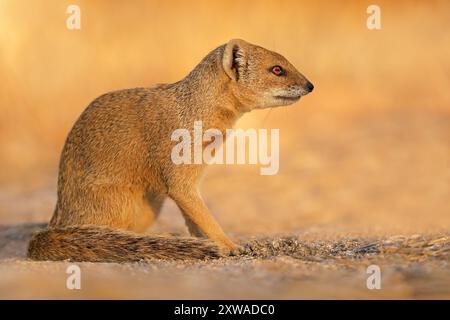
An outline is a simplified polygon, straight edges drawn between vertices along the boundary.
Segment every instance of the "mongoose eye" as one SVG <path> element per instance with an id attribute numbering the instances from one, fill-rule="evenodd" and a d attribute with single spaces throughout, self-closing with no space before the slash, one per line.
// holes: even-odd
<path id="1" fill-rule="evenodd" d="M 272 67 L 271 72 L 277 76 L 281 76 L 285 74 L 285 73 L 284 69 L 280 66 L 277 65 L 277 66 Z"/>

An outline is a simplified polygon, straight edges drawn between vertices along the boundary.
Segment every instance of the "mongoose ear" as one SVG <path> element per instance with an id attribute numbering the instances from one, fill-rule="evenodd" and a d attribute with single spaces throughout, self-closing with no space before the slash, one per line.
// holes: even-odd
<path id="1" fill-rule="evenodd" d="M 246 42 L 242 40 L 238 39 L 233 39 L 228 42 L 225 46 L 222 61 L 223 66 L 224 70 L 229 77 L 234 81 L 239 80 L 239 76 L 243 69 L 246 63 L 246 53 L 245 46 Z"/>

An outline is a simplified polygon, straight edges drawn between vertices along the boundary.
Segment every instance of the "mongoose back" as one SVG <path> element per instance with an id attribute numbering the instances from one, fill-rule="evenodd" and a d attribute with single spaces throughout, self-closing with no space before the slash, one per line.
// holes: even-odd
<path id="1" fill-rule="evenodd" d="M 202 121 L 204 129 L 215 128 L 224 132 L 234 124 L 241 115 L 252 110 L 292 104 L 313 90 L 313 86 L 295 67 L 279 54 L 238 39 L 234 39 L 210 52 L 184 79 L 175 83 L 146 88 L 125 89 L 105 94 L 95 99 L 79 117 L 68 136 L 61 155 L 58 179 L 58 196 L 55 211 L 47 228 L 34 235 L 29 244 L 28 257 L 35 260 L 62 260 L 103 262 L 144 261 L 154 259 L 200 259 L 238 253 L 241 248 L 230 240 L 208 210 L 198 190 L 198 184 L 204 164 L 176 165 L 171 159 L 171 153 L 174 143 L 170 138 L 173 131 L 179 128 L 185 128 L 191 131 L 194 121 Z M 192 237 L 166 237 L 141 234 L 153 223 L 167 197 L 173 199 L 180 209 Z"/>

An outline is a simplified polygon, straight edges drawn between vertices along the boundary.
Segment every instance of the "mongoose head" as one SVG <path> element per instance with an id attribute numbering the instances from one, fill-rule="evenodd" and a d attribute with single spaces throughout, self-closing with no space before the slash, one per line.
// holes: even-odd
<path id="1" fill-rule="evenodd" d="M 296 102 L 303 96 L 311 92 L 314 88 L 313 84 L 309 81 L 285 58 L 281 55 L 277 53 L 249 43 L 243 40 L 238 39 L 234 39 L 225 44 L 222 60 L 224 70 L 230 80 L 230 88 L 233 94 L 248 110 L 288 105 Z"/>

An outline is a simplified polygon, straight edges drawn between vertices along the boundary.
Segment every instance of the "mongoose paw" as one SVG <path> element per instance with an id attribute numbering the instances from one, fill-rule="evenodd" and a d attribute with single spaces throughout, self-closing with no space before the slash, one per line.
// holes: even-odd
<path id="1" fill-rule="evenodd" d="M 237 245 L 231 250 L 229 255 L 232 256 L 239 256 L 244 254 L 245 252 L 245 248 L 239 245 Z"/>
<path id="2" fill-rule="evenodd" d="M 245 253 L 245 249 L 242 246 L 234 244 L 232 245 L 222 246 L 220 249 L 221 252 L 223 256 L 239 256 Z"/>

